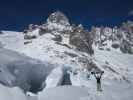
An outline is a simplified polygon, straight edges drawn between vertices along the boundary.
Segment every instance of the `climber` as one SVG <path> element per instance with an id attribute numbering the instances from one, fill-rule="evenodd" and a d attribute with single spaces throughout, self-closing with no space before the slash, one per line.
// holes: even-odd
<path id="1" fill-rule="evenodd" d="M 95 77 L 97 81 L 97 91 L 102 91 L 101 84 L 101 78 L 104 72 L 105 71 L 102 71 L 98 72 L 91 72 L 91 75 L 92 73 Z"/>

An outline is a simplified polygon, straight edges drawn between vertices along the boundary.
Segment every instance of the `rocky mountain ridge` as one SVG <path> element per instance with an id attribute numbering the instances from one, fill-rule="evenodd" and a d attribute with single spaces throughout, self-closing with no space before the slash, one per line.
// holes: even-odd
<path id="1" fill-rule="evenodd" d="M 93 47 L 99 48 L 101 50 L 114 50 L 119 51 L 123 53 L 126 53 L 133 54 L 133 22 L 131 21 L 126 22 L 128 23 L 123 23 L 119 28 L 117 27 L 110 28 L 110 27 L 92 27 L 90 31 L 84 28 L 82 24 L 78 25 L 70 24 L 69 20 L 66 16 L 66 15 L 59 11 L 52 13 L 48 18 L 46 22 L 42 25 L 36 25 L 30 24 L 26 31 L 25 29 L 24 32 L 25 35 L 24 38 L 27 39 L 33 39 L 40 35 L 42 35 L 48 33 L 55 35 L 57 41 L 59 42 L 66 42 L 67 45 L 71 45 L 78 49 L 79 51 L 83 51 L 86 52 L 91 55 L 94 53 Z M 64 40 L 65 38 L 65 41 Z"/>

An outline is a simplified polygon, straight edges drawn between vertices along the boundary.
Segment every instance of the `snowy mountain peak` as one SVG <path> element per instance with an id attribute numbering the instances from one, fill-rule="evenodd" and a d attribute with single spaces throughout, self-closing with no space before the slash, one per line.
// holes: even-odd
<path id="1" fill-rule="evenodd" d="M 59 11 L 57 11 L 53 13 L 47 18 L 46 24 L 45 22 L 44 24 L 40 26 L 41 30 L 46 33 L 52 33 L 63 32 L 63 33 L 67 32 L 67 33 L 71 31 L 72 29 L 71 24 L 70 26 L 69 20 L 66 16 L 66 15 Z"/>
<path id="2" fill-rule="evenodd" d="M 70 25 L 68 18 L 67 19 L 66 15 L 59 11 L 57 11 L 53 13 L 48 17 L 47 22 L 48 23 L 55 23 L 63 25 Z"/>

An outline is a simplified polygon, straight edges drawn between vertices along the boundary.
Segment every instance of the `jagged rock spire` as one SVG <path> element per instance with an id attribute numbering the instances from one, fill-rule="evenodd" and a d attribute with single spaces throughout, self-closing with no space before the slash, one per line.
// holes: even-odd
<path id="1" fill-rule="evenodd" d="M 70 25 L 69 22 L 68 17 L 67 19 L 66 15 L 59 11 L 57 11 L 53 13 L 48 17 L 47 22 L 47 23 L 51 22 L 49 23 L 56 23 L 64 25 Z"/>

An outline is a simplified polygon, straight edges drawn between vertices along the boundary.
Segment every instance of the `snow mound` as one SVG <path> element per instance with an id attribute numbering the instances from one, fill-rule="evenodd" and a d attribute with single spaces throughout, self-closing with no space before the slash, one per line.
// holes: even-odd
<path id="1" fill-rule="evenodd" d="M 0 99 L 3 100 L 27 100 L 26 96 L 25 95 L 21 89 L 17 87 L 12 88 L 6 87 L 0 84 Z"/>
<path id="2" fill-rule="evenodd" d="M 87 90 L 83 88 L 79 87 L 71 86 L 62 86 L 58 87 L 46 89 L 42 92 L 40 93 L 38 97 L 39 99 L 40 100 L 82 100 L 83 97 L 87 97 L 88 95 Z"/>

